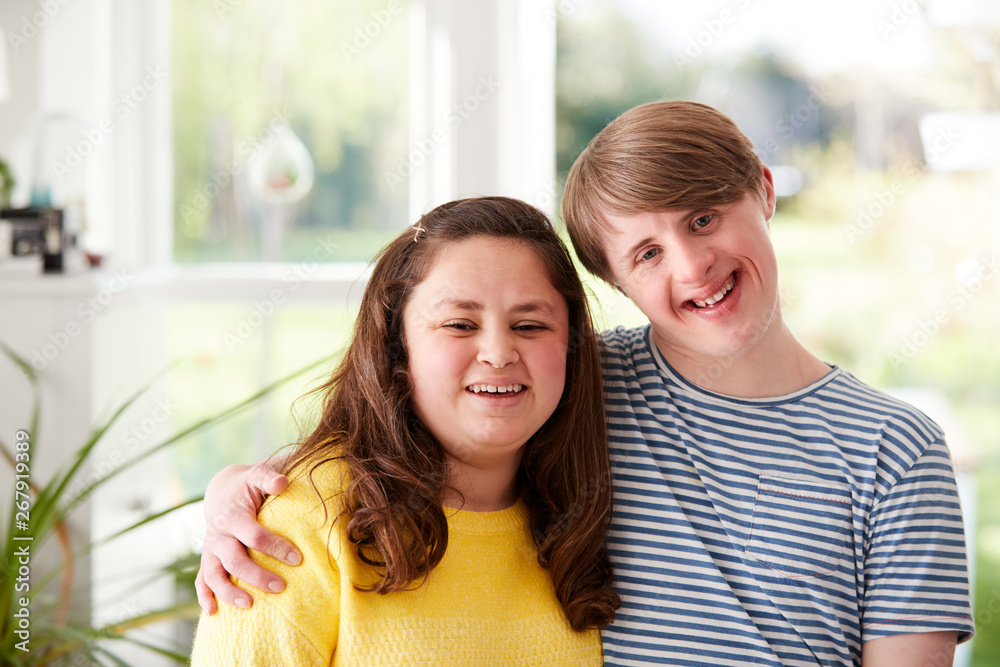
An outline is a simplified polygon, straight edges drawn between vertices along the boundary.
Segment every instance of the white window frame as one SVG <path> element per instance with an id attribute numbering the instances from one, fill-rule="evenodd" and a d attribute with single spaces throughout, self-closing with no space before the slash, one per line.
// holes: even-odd
<path id="1" fill-rule="evenodd" d="M 410 150 L 416 151 L 432 142 L 424 167 L 415 169 L 410 184 L 409 223 L 434 206 L 454 198 L 482 194 L 502 194 L 522 198 L 552 213 L 555 185 L 555 11 L 555 0 L 415 0 L 411 1 Z M 111 151 L 95 157 L 87 201 L 94 229 L 109 240 L 113 266 L 135 272 L 172 265 L 173 192 L 172 183 L 172 97 L 169 83 L 155 88 L 107 137 Z M 86 30 L 73 20 L 54 21 L 41 37 L 40 78 L 43 83 L 41 107 L 93 116 L 107 100 L 138 85 L 152 66 L 170 70 L 170 0 L 79 0 L 61 11 L 85 18 Z M 82 50 L 94 66 L 84 71 L 66 64 Z M 81 101 L 78 91 L 88 91 Z"/>

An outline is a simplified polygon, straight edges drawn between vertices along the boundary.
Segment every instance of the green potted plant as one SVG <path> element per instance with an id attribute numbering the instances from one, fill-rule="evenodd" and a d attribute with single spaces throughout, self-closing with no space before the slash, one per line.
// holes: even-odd
<path id="1" fill-rule="evenodd" d="M 102 478 L 71 494 L 72 483 L 80 477 L 84 462 L 116 421 L 151 387 L 151 383 L 125 401 L 106 422 L 98 424 L 62 468 L 43 486 L 30 479 L 30 451 L 19 444 L 37 432 L 40 410 L 38 378 L 30 364 L 1 342 L 0 349 L 28 378 L 34 399 L 28 429 L 16 432 L 14 447 L 0 440 L 0 468 L 14 480 L 14 501 L 6 522 L 0 522 L 0 556 L 0 664 L 21 667 L 53 664 L 82 656 L 94 662 L 128 665 L 114 653 L 115 644 L 122 641 L 170 658 L 182 664 L 188 662 L 187 646 L 164 646 L 130 636 L 127 631 L 166 620 L 194 619 L 200 611 L 194 599 L 129 616 L 104 627 L 93 627 L 88 619 L 75 620 L 70 610 L 74 597 L 74 564 L 97 547 L 165 517 L 180 508 L 202 500 L 195 496 L 138 522 L 102 540 L 75 547 L 66 521 L 99 486 L 156 452 L 169 448 L 249 407 L 277 387 L 329 360 L 324 358 L 281 379 L 218 414 L 204 418 L 127 461 Z M 19 565 L 26 548 L 32 555 L 53 539 L 58 543 L 62 564 L 50 572 L 32 573 L 29 583 Z M 164 568 L 150 568 L 149 577 L 170 576 L 177 580 L 191 581 L 198 564 L 198 555 L 190 553 Z M 59 578 L 59 596 L 52 602 L 41 601 L 36 595 Z M 21 619 L 30 618 L 30 643 L 22 644 Z"/>
<path id="2" fill-rule="evenodd" d="M 0 157 L 0 208 L 5 208 L 9 207 L 13 188 L 16 183 L 8 164 Z"/>

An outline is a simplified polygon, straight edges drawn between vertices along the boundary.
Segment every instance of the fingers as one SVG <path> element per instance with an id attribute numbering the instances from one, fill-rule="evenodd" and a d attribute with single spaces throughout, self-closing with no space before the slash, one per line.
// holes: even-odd
<path id="1" fill-rule="evenodd" d="M 257 521 L 257 515 L 266 494 L 283 492 L 288 484 L 287 477 L 280 473 L 266 460 L 253 466 L 228 466 L 215 476 L 209 484 L 203 507 L 206 519 L 206 535 L 204 551 L 220 555 L 216 547 L 217 541 L 233 537 L 248 547 L 264 553 L 292 566 L 298 565 L 302 559 L 301 555 L 292 544 L 261 527 Z"/>
<path id="2" fill-rule="evenodd" d="M 198 602 L 204 613 L 210 616 L 214 614 L 217 610 L 217 606 L 213 592 L 207 585 L 204 580 L 203 574 L 205 566 L 205 558 L 203 555 L 202 562 L 202 566 L 200 567 L 196 578 L 195 585 Z"/>
<path id="3" fill-rule="evenodd" d="M 201 565 L 196 581 L 196 590 L 200 606 L 209 616 L 218 610 L 218 601 L 238 607 L 249 608 L 253 601 L 252 595 L 231 583 L 230 575 L 255 588 L 270 592 L 281 592 L 286 586 L 282 578 L 253 562 L 246 553 L 246 548 L 251 548 L 293 566 L 301 564 L 302 556 L 291 543 L 262 527 L 257 521 L 257 513 L 266 495 L 279 494 L 287 488 L 288 479 L 266 460 L 253 466 L 228 466 L 214 476 L 206 491 L 204 506 L 206 529 Z"/>
<path id="4" fill-rule="evenodd" d="M 245 609 L 252 605 L 252 596 L 245 591 L 235 586 L 228 577 L 226 569 L 219 559 L 211 555 L 203 555 L 201 568 L 198 576 L 202 581 L 202 586 L 210 591 L 208 595 L 214 594 L 218 600 L 227 604 Z M 203 597 L 202 588 L 198 587 L 199 603 L 205 608 L 202 602 Z M 247 558 L 244 552 L 243 557 Z"/>
<path id="5" fill-rule="evenodd" d="M 228 528 L 233 537 L 247 547 L 268 555 L 289 565 L 295 566 L 301 563 L 301 555 L 295 547 L 287 540 L 278 536 L 261 526 L 256 520 L 256 514 L 231 517 Z M 228 570 L 235 576 L 240 576 L 234 570 Z M 254 584 L 248 579 L 248 583 Z M 245 557 L 245 553 L 241 554 Z"/>
<path id="6" fill-rule="evenodd" d="M 222 573 L 223 579 L 226 572 L 255 588 L 265 591 L 274 593 L 281 592 L 285 587 L 285 581 L 279 576 L 259 565 L 249 558 L 242 545 L 234 540 L 221 541 L 216 550 L 221 566 L 226 571 Z M 219 594 L 211 578 L 212 572 L 206 571 L 206 582 Z"/>

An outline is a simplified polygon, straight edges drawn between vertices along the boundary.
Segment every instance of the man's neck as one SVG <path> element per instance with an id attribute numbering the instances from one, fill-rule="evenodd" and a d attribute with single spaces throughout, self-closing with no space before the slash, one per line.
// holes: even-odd
<path id="1" fill-rule="evenodd" d="M 686 355 L 658 344 L 658 349 L 671 366 L 687 380 L 706 390 L 729 396 L 743 398 L 772 398 L 790 394 L 814 383 L 830 371 L 830 366 L 818 359 L 796 340 L 789 330 L 783 326 L 780 332 L 743 353 L 724 357 L 705 358 Z"/>

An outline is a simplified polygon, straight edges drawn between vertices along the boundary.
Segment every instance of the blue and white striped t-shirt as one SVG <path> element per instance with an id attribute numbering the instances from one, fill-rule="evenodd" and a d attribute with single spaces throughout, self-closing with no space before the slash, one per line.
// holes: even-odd
<path id="1" fill-rule="evenodd" d="M 859 665 L 863 640 L 904 633 L 958 630 L 960 642 L 974 632 L 969 600 L 965 544 L 961 511 L 950 457 L 939 426 L 917 410 L 866 385 L 837 368 L 813 384 L 789 395 L 768 399 L 737 399 L 702 390 L 685 380 L 665 362 L 644 328 L 604 333 L 603 362 L 615 504 L 609 542 L 617 589 L 624 601 L 614 623 L 603 631 L 604 657 L 607 665 Z"/>

